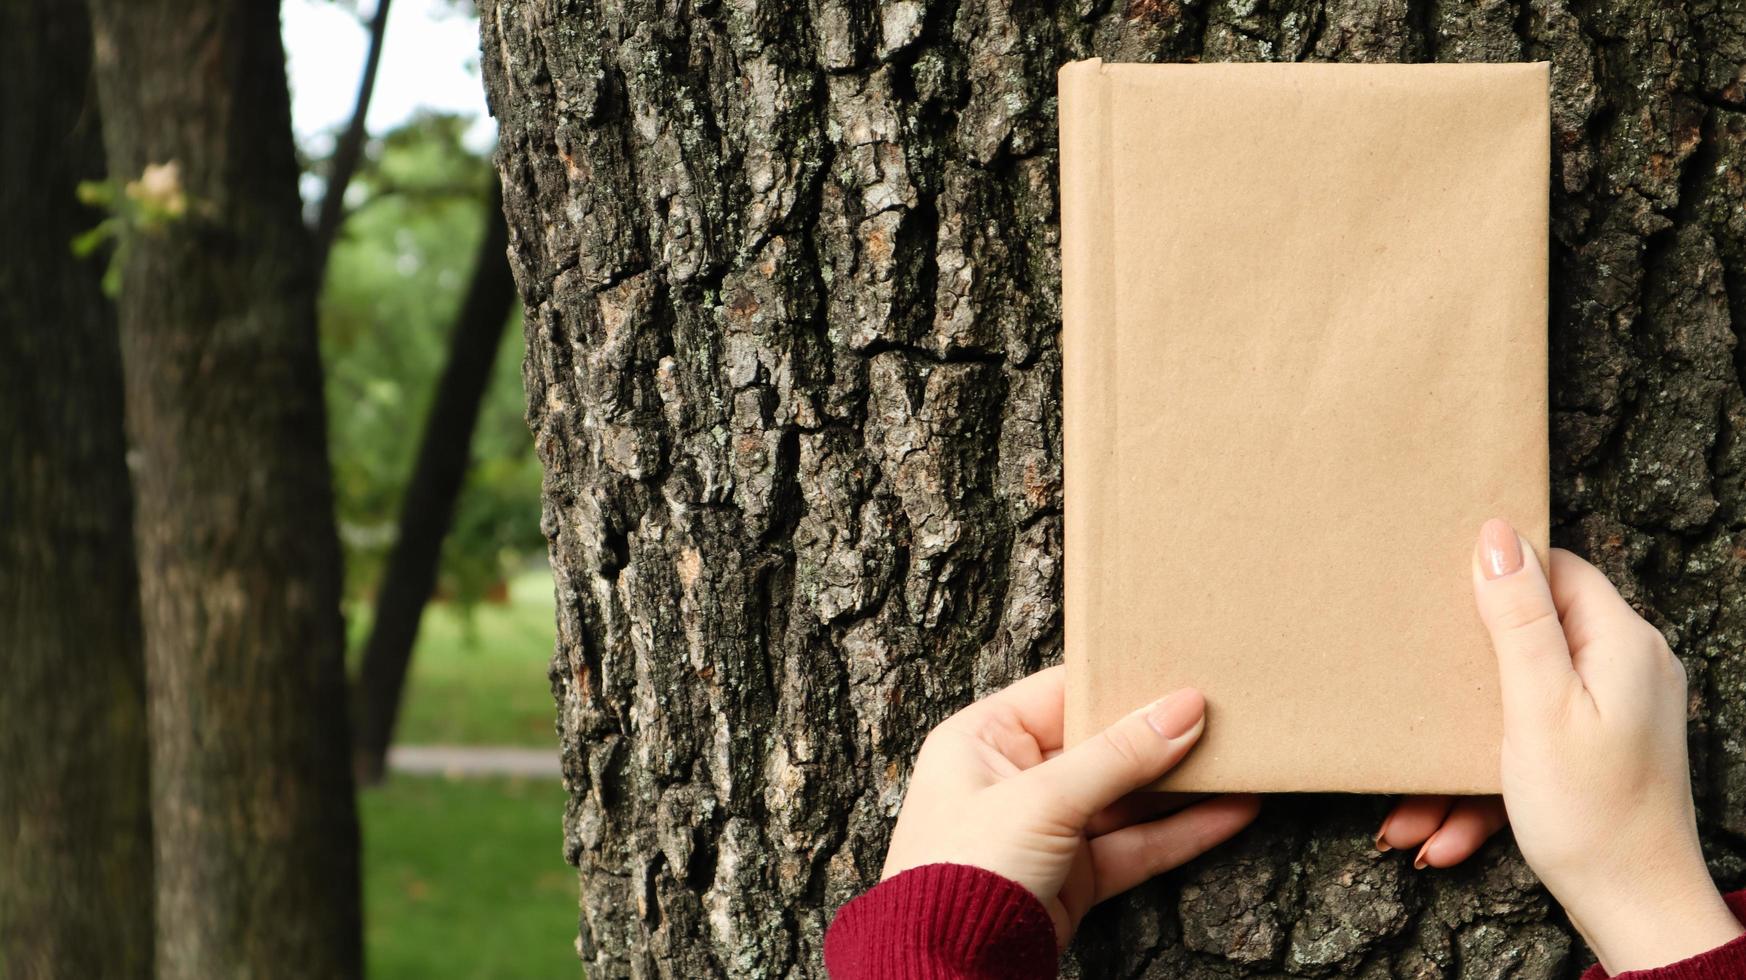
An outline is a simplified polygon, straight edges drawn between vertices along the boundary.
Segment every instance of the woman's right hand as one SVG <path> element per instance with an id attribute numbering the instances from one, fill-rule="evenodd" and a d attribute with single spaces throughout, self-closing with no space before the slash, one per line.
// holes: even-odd
<path id="1" fill-rule="evenodd" d="M 1550 584 L 1527 543 L 1503 520 L 1485 524 L 1473 557 L 1473 588 L 1499 663 L 1503 708 L 1502 786 L 1504 803 L 1519 849 L 1610 973 L 1664 966 L 1725 944 L 1743 933 L 1708 874 L 1699 844 L 1687 762 L 1687 686 L 1683 668 L 1658 630 L 1635 613 L 1600 571 L 1569 552 L 1554 549 L 1550 558 Z M 1407 800 L 1385 824 L 1384 835 L 1398 847 L 1391 825 L 1416 803 Z M 1439 866 L 1464 858 L 1446 846 Z M 1438 847 L 1434 832 L 1421 856 Z"/>

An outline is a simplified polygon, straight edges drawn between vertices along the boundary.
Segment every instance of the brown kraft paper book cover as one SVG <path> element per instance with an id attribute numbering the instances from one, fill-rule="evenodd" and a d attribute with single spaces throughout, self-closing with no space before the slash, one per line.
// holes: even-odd
<path id="1" fill-rule="evenodd" d="M 1478 527 L 1492 515 L 1509 519 L 1544 558 L 1548 536 L 1547 343 L 1548 74 L 1546 65 L 1108 64 L 1093 59 L 1059 71 L 1063 288 L 1066 732 L 1069 745 L 1176 687 L 1197 686 L 1208 698 L 1208 727 L 1198 747 L 1158 787 L 1177 790 L 1497 793 L 1500 716 L 1495 660 L 1471 600 L 1470 559 Z"/>

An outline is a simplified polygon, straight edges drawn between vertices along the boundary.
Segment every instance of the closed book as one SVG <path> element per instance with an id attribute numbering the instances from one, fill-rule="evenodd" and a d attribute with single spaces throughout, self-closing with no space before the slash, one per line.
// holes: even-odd
<path id="1" fill-rule="evenodd" d="M 1487 517 L 1507 518 L 1545 559 L 1548 529 L 1547 373 L 1548 75 L 1546 64 L 1430 65 L 1234 64 L 1143 65 L 1073 62 L 1059 71 L 1063 300 L 1066 730 L 1070 745 L 1176 687 L 1199 687 L 1209 706 L 1202 742 L 1159 786 L 1184 791 L 1498 792 L 1501 724 L 1496 662 L 1472 602 L 1470 572 L 1476 532 Z"/>

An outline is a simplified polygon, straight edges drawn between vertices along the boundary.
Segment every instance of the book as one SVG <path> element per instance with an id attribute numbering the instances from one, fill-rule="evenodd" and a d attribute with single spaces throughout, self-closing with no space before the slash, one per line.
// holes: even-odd
<path id="1" fill-rule="evenodd" d="M 1157 788 L 1185 791 L 1497 793 L 1501 720 L 1495 658 L 1471 600 L 1470 563 L 1479 526 L 1493 515 L 1510 520 L 1545 560 L 1548 533 L 1547 248 L 1550 137 L 1547 64 L 1423 65 L 1249 64 L 1108 64 L 1092 59 L 1059 70 L 1063 312 L 1066 735 L 1069 745 L 1180 686 L 1199 687 L 1209 706 L 1202 742 Z"/>

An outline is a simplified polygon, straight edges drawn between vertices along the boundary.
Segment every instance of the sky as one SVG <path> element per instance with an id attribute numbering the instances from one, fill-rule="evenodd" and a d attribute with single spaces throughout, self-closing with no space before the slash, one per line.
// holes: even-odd
<path id="1" fill-rule="evenodd" d="M 386 132 L 421 110 L 434 110 L 474 117 L 466 139 L 469 148 L 486 153 L 495 143 L 495 126 L 487 114 L 479 73 L 478 28 L 471 4 L 442 0 L 392 0 L 380 68 L 366 124 L 372 136 Z M 325 155 L 331 148 L 333 134 L 350 120 L 368 42 L 367 21 L 375 0 L 283 0 L 282 25 L 292 99 L 293 125 L 301 146 L 312 155 Z"/>

